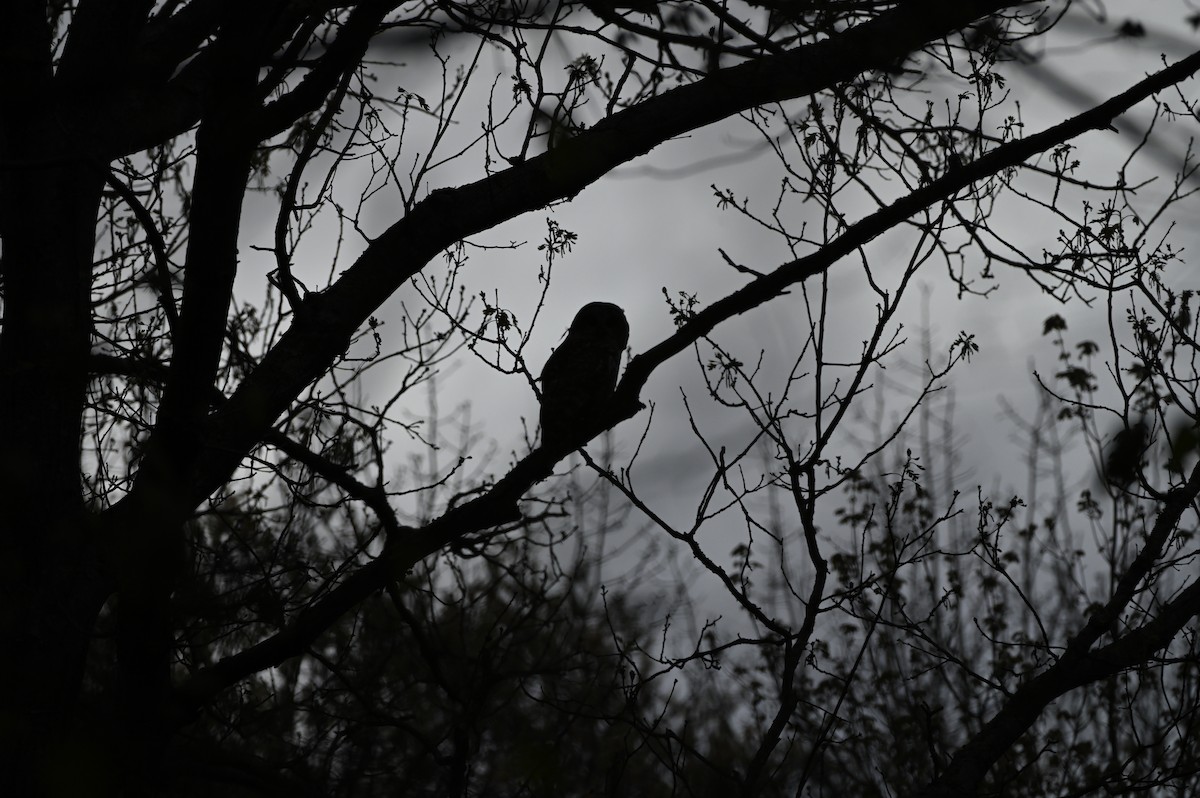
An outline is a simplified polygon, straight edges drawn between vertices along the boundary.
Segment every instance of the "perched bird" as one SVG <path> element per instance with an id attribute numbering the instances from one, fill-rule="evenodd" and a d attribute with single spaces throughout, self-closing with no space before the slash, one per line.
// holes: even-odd
<path id="1" fill-rule="evenodd" d="M 1195 455 L 1200 452 L 1200 425 L 1189 418 L 1184 418 L 1175 423 L 1174 433 L 1168 438 L 1169 446 L 1169 457 L 1165 466 L 1174 473 L 1181 474 L 1185 473 L 1185 464 Z"/>
<path id="2" fill-rule="evenodd" d="M 622 355 L 628 342 L 629 326 L 623 310 L 615 304 L 604 302 L 593 302 L 582 307 L 576 315 L 562 344 L 548 358 L 540 378 L 542 393 L 540 416 L 543 446 L 557 447 L 570 438 L 574 430 L 590 421 L 612 396 L 616 385 Z"/>
<path id="3" fill-rule="evenodd" d="M 1126 489 L 1137 480 L 1143 464 L 1143 460 L 1148 444 L 1149 427 L 1145 419 L 1140 419 L 1117 431 L 1106 450 L 1105 470 L 1106 480 L 1115 487 Z"/>

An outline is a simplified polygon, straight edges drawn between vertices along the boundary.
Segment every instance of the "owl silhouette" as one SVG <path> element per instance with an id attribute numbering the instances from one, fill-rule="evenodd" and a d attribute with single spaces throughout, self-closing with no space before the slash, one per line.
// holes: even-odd
<path id="1" fill-rule="evenodd" d="M 1107 448 L 1105 464 L 1105 478 L 1111 485 L 1125 490 L 1137 480 L 1148 448 L 1150 427 L 1144 417 L 1117 431 Z"/>
<path id="2" fill-rule="evenodd" d="M 621 358 L 628 341 L 629 327 L 623 310 L 615 304 L 604 302 L 593 302 L 582 307 L 576 315 L 562 344 L 548 358 L 540 377 L 542 394 L 540 414 L 543 447 L 557 447 L 570 439 L 574 430 L 592 420 L 612 396 L 617 382 Z"/>

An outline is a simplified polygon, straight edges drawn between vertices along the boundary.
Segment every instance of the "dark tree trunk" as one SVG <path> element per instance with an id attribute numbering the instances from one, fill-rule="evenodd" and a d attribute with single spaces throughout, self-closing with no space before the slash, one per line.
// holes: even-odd
<path id="1" fill-rule="evenodd" d="M 92 626 L 107 593 L 80 488 L 80 429 L 87 388 L 87 359 L 90 343 L 90 275 L 102 177 L 81 141 L 80 121 L 69 116 L 50 90 L 49 41 L 44 8 L 20 2 L 6 15 L 7 41 L 0 58 L 0 172 L 0 276 L 3 280 L 3 323 L 0 329 L 0 507 L 4 508 L 0 532 L 0 639 L 4 640 L 0 664 L 0 754 L 5 760 L 0 777 L 9 795 L 50 794 L 70 789 L 62 780 L 73 776 L 84 759 L 100 761 L 81 745 L 83 738 L 72 726 Z"/>
<path id="2" fill-rule="evenodd" d="M 0 584 L 0 634 L 5 642 L 0 684 L 6 696 L 0 743 L 6 754 L 16 754 L 18 768 L 43 761 L 52 773 L 64 767 L 54 746 L 64 743 L 79 686 L 93 621 L 107 595 L 80 490 L 80 428 L 87 387 L 87 359 L 90 343 L 90 276 L 95 222 L 102 182 L 95 167 L 70 157 L 71 145 L 44 117 L 28 115 L 27 141 L 41 139 L 42 147 L 21 147 L 21 140 L 5 140 L 0 159 L 6 164 L 0 190 L 4 316 L 0 339 L 0 506 L 4 506 L 4 522 L 0 534 L 0 558 L 6 573 Z"/>

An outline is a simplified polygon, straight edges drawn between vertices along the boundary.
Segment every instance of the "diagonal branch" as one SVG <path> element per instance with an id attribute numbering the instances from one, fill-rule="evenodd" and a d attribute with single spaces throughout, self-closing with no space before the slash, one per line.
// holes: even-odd
<path id="1" fill-rule="evenodd" d="M 959 192 L 979 181 L 989 178 L 1092 130 L 1108 130 L 1116 118 L 1144 99 L 1188 78 L 1200 69 L 1200 51 L 1149 76 L 1126 91 L 1059 124 L 1022 139 L 1004 144 L 849 226 L 843 234 L 811 255 L 784 264 L 697 313 L 667 339 L 632 360 L 618 389 L 619 400 L 629 408 L 653 370 L 668 359 L 690 347 L 692 343 L 710 332 L 720 323 L 748 311 L 781 294 L 791 286 L 824 271 L 834 263 L 915 214 L 939 202 L 949 201 Z"/>
<path id="2" fill-rule="evenodd" d="M 394 0 L 374 0 L 356 5 L 325 53 L 321 55 L 315 67 L 300 82 L 298 86 L 264 107 L 257 132 L 261 138 L 266 139 L 286 129 L 301 117 L 318 109 L 328 96 L 348 73 L 352 74 L 359 64 L 382 20 L 398 3 Z"/>

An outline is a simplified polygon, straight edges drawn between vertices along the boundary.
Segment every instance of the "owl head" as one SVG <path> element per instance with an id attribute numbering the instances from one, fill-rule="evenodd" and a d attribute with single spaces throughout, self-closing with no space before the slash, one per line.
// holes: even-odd
<path id="1" fill-rule="evenodd" d="M 593 302 L 583 306 L 577 313 L 569 328 L 569 336 L 592 342 L 610 351 L 620 352 L 624 350 L 628 342 L 630 328 L 623 310 L 616 304 L 605 302 Z"/>

